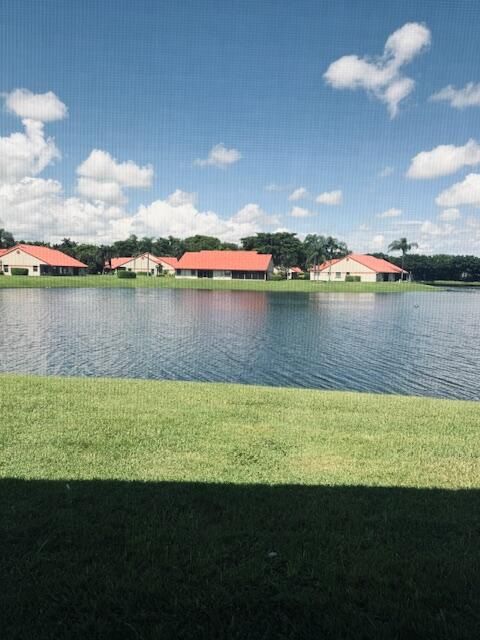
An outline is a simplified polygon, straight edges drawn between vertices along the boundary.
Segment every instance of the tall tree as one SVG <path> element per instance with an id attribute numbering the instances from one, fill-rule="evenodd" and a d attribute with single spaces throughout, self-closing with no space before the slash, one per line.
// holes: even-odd
<path id="1" fill-rule="evenodd" d="M 283 232 L 275 233 L 258 233 L 254 236 L 249 236 L 241 239 L 243 249 L 248 250 L 254 250 L 264 254 L 272 254 L 273 260 L 276 267 L 285 268 L 303 263 L 304 258 L 302 242 L 297 237 L 295 233 Z"/>
<path id="2" fill-rule="evenodd" d="M 408 252 L 413 248 L 418 248 L 417 242 L 409 243 L 405 237 L 403 237 L 398 240 L 391 242 L 388 248 L 389 251 L 394 252 L 401 252 L 401 267 L 404 271 L 404 266 L 405 258 Z M 402 271 L 401 277 L 402 281 L 404 279 L 404 275 Z"/>
<path id="3" fill-rule="evenodd" d="M 2 228 L 0 228 L 0 248 L 5 249 L 5 248 L 9 248 L 15 245 L 15 242 L 13 234 L 9 232 Z"/>
<path id="4" fill-rule="evenodd" d="M 186 251 L 217 250 L 221 249 L 221 243 L 219 239 L 215 237 L 204 235 L 200 235 L 198 234 L 193 236 L 185 238 L 184 242 L 185 250 Z"/>

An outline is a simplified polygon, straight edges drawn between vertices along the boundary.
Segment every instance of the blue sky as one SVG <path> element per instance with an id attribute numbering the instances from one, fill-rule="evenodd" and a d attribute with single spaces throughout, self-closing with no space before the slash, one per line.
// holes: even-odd
<path id="1" fill-rule="evenodd" d="M 385 249 L 391 240 L 403 234 L 420 243 L 422 250 L 480 254 L 480 175 L 480 160 L 480 104 L 479 73 L 480 4 L 466 0 L 453 2 L 297 1 L 109 1 L 19 0 L 2 3 L 0 50 L 1 89 L 5 105 L 0 115 L 0 150 L 11 167 L 21 153 L 43 154 L 35 143 L 11 139 L 12 134 L 24 132 L 23 118 L 32 117 L 30 97 L 51 92 L 69 109 L 67 117 L 39 116 L 47 157 L 35 164 L 35 159 L 13 172 L 0 166 L 0 223 L 21 237 L 55 239 L 68 235 L 81 240 L 108 241 L 132 232 L 151 235 L 210 233 L 229 239 L 258 230 L 283 228 L 303 234 L 312 232 L 336 234 L 357 250 Z M 414 178 L 405 176 L 415 155 L 449 145 L 424 159 Z M 368 66 L 352 72 L 349 60 L 327 73 L 333 63 L 353 54 Z M 395 82 L 408 94 L 393 107 L 385 95 Z M 418 26 L 417 32 L 401 31 L 394 46 L 384 52 L 387 38 L 410 23 Z M 316 203 L 317 195 L 341 191 L 334 204 Z M 201 163 L 216 145 L 224 144 L 216 163 Z M 129 174 L 125 162 L 148 168 L 148 174 Z M 293 191 L 302 187 L 309 193 L 302 199 L 288 200 Z M 455 89 L 439 100 L 429 98 L 451 84 Z M 109 155 L 97 156 L 82 166 L 95 148 Z M 414 48 L 401 59 L 406 41 Z M 377 72 L 393 78 L 377 81 Z M 13 94 L 19 88 L 31 93 Z"/>

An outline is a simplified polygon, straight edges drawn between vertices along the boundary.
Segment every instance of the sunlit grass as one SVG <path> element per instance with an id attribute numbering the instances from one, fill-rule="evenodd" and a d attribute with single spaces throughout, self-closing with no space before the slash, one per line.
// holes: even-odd
<path id="1" fill-rule="evenodd" d="M 120 279 L 113 275 L 92 275 L 88 276 L 43 276 L 39 277 L 19 276 L 0 276 L 0 288 L 59 288 L 84 287 L 107 288 L 117 287 L 126 288 L 165 288 L 188 289 L 265 291 L 310 293 L 315 292 L 356 292 L 360 293 L 369 292 L 384 293 L 412 291 L 435 291 L 435 288 L 419 283 L 382 282 L 378 283 L 338 282 L 320 282 L 304 280 L 264 281 L 221 280 L 205 279 L 177 279 L 173 277 L 152 277 L 140 276 L 135 279 Z"/>
<path id="2" fill-rule="evenodd" d="M 0 624 L 4 637 L 27 638 L 251 638 L 473 638 L 478 627 L 480 558 L 477 535 L 480 528 L 480 412 L 478 403 L 349 393 L 176 382 L 48 378 L 0 375 L 0 510 L 4 538 L 0 550 L 0 567 L 3 590 Z"/>

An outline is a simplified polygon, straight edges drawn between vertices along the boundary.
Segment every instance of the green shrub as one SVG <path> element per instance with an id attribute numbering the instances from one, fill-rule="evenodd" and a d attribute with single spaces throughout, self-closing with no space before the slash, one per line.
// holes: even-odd
<path id="1" fill-rule="evenodd" d="M 279 273 L 275 274 L 275 273 L 271 275 L 269 279 L 272 281 L 279 281 L 287 279 L 285 278 L 287 277 L 283 274 Z"/>
<path id="2" fill-rule="evenodd" d="M 11 274 L 14 276 L 28 276 L 29 274 L 29 269 L 27 268 L 12 267 L 11 270 Z"/>
<path id="3" fill-rule="evenodd" d="M 360 282 L 361 280 L 361 276 L 357 276 L 348 275 L 345 279 L 346 282 Z"/>
<path id="4" fill-rule="evenodd" d="M 117 271 L 117 277 L 123 279 L 135 279 L 137 275 L 135 272 L 129 271 Z"/>

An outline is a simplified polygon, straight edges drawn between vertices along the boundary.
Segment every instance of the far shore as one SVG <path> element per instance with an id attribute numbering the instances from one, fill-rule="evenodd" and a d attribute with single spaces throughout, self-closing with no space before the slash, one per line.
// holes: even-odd
<path id="1" fill-rule="evenodd" d="M 377 283 L 339 282 L 323 282 L 304 280 L 283 280 L 279 281 L 241 280 L 185 279 L 176 279 L 172 277 L 157 277 L 139 276 L 134 279 L 120 279 L 113 275 L 90 275 L 86 276 L 42 276 L 38 277 L 24 276 L 0 276 L 0 289 L 15 288 L 129 288 L 223 290 L 230 291 L 261 291 L 295 293 L 392 293 L 427 291 L 435 291 L 436 287 L 414 282 L 381 282 Z"/>

